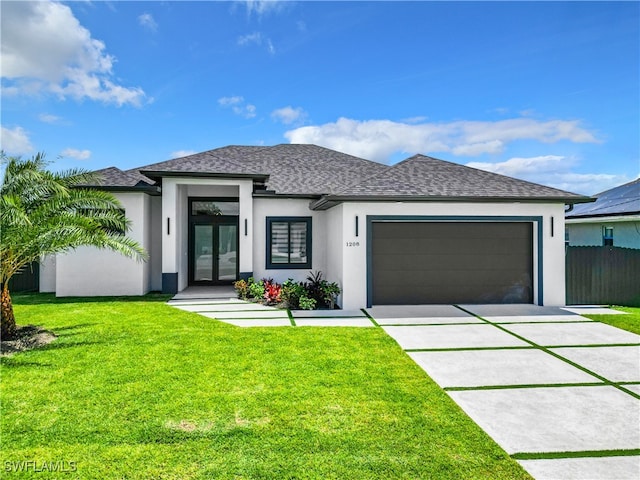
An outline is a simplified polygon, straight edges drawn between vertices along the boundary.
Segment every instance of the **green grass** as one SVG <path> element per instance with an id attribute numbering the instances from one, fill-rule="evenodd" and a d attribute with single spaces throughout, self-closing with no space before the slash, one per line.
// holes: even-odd
<path id="1" fill-rule="evenodd" d="M 595 320 L 638 334 L 640 334 L 640 307 L 626 307 L 614 306 L 613 309 L 627 312 L 627 315 L 582 315 L 588 318 Z"/>
<path id="2" fill-rule="evenodd" d="M 38 478 L 220 479 L 295 479 L 466 478 L 517 479 L 530 477 L 451 401 L 449 397 L 379 328 L 238 328 L 167 306 L 162 296 L 133 299 L 55 299 L 49 295 L 15 296 L 15 309 L 19 324 L 38 324 L 60 335 L 56 341 L 40 350 L 21 353 L 1 360 L 1 442 L 3 478 L 33 478 L 33 471 L 6 473 L 8 462 L 74 462 L 76 473 L 37 473 Z"/>

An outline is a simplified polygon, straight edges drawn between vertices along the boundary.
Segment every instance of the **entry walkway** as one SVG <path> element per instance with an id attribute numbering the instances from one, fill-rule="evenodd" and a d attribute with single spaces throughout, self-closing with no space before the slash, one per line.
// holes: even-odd
<path id="1" fill-rule="evenodd" d="M 527 305 L 444 306 L 373 307 L 367 311 L 428 375 L 436 381 L 466 413 L 533 476 L 538 479 L 640 479 L 640 336 L 578 315 L 583 309 L 565 309 Z M 617 312 L 589 309 L 594 313 Z"/>
<path id="2" fill-rule="evenodd" d="M 184 310 L 194 312 L 204 316 L 241 327 L 271 327 L 294 326 L 357 327 L 376 327 L 368 316 L 361 310 L 284 310 L 243 301 L 227 296 L 227 298 L 199 299 L 182 299 L 174 297 L 168 304 Z"/>

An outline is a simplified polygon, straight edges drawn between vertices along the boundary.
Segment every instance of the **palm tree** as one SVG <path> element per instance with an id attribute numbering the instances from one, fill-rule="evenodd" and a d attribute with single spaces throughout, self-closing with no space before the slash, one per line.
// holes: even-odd
<path id="1" fill-rule="evenodd" d="M 139 244 L 125 235 L 130 225 L 118 200 L 110 193 L 94 188 L 83 188 L 83 185 L 96 185 L 100 180 L 94 173 L 79 169 L 75 169 L 59 173 L 49 171 L 42 152 L 26 160 L 14 157 L 7 157 L 1 153 L 4 175 L 0 189 L 0 307 L 1 313 L 0 334 L 4 339 L 15 334 L 16 326 L 9 288 L 9 280 L 28 265 L 44 256 L 67 252 L 83 245 L 109 249 L 139 260 L 146 260 L 147 254 Z"/>

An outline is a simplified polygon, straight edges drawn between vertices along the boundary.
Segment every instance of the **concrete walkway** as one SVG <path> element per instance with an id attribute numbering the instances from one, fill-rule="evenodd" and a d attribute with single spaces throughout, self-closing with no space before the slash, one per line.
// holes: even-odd
<path id="1" fill-rule="evenodd" d="M 454 401 L 506 451 L 537 479 L 640 479 L 640 336 L 577 315 L 584 311 L 595 313 L 620 313 L 606 309 L 537 307 L 533 305 L 462 305 L 458 306 L 436 306 L 374 307 L 366 310 L 428 375 L 444 388 Z"/>
<path id="2" fill-rule="evenodd" d="M 180 309 L 201 314 L 201 315 L 240 327 L 313 326 L 338 327 L 346 326 L 353 327 L 375 327 L 374 323 L 360 310 L 349 311 L 345 310 L 284 310 L 243 301 L 232 298 L 219 298 L 202 300 L 192 299 L 174 299 L 168 304 Z"/>
<path id="3" fill-rule="evenodd" d="M 640 336 L 581 316 L 580 313 L 623 313 L 601 307 L 581 307 L 563 308 L 528 305 L 467 305 L 383 306 L 354 311 L 332 310 L 288 311 L 246 302 L 222 294 L 219 298 L 199 299 L 186 296 L 169 302 L 172 306 L 241 327 L 343 326 L 383 328 L 431 378 L 439 384 L 464 411 L 536 479 L 640 479 Z"/>

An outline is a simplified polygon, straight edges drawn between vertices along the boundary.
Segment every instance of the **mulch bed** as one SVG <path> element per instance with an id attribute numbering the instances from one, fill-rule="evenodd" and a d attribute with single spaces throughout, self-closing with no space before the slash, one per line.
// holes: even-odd
<path id="1" fill-rule="evenodd" d="M 40 327 L 32 325 L 18 326 L 16 330 L 16 334 L 10 339 L 0 341 L 0 356 L 8 356 L 16 353 L 41 347 L 50 343 L 56 339 L 56 335 Z"/>

